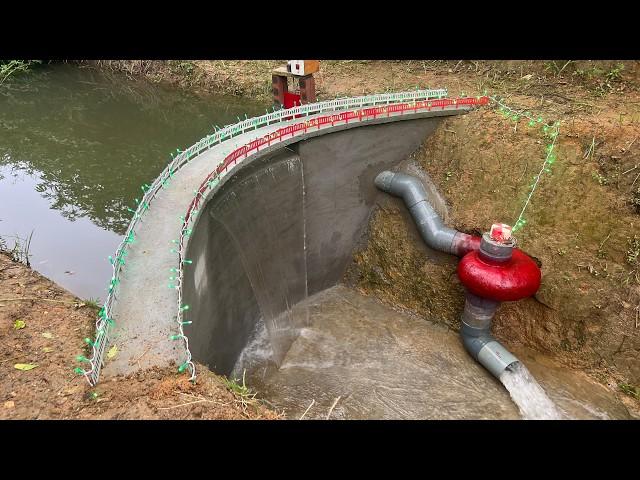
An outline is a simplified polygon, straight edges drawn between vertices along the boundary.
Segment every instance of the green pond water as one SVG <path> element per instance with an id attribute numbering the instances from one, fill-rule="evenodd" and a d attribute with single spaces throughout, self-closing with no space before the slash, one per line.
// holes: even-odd
<path id="1" fill-rule="evenodd" d="M 0 86 L 0 237 L 10 249 L 17 238 L 24 239 L 33 232 L 29 253 L 32 267 L 80 297 L 104 299 L 112 269 L 107 258 L 115 252 L 132 214 L 128 210 L 142 194 L 141 185 L 152 181 L 164 168 L 177 148 L 184 149 L 211 132 L 214 126 L 235 123 L 238 117 L 261 115 L 268 106 L 246 99 L 224 96 L 199 96 L 128 78 L 122 75 L 104 73 L 93 68 L 68 65 L 47 65 L 14 78 Z"/>

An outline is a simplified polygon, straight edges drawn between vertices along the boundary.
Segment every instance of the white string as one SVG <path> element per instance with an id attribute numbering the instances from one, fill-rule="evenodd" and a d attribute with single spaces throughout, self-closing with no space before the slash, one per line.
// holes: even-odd
<path id="1" fill-rule="evenodd" d="M 560 122 L 559 121 L 552 125 L 545 124 L 543 128 L 553 128 L 554 130 L 552 134 L 553 140 L 551 144 L 548 148 L 548 152 L 536 177 L 535 176 L 535 181 L 522 209 L 513 227 L 514 232 L 520 229 L 526 222 L 523 218 L 524 213 L 529 204 L 532 197 L 541 179 L 542 174 L 547 167 L 552 156 L 554 147 L 559 133 Z M 527 111 L 523 110 L 517 111 L 501 102 L 497 97 L 491 95 L 490 99 L 503 108 L 518 116 L 521 116 L 529 119 L 533 122 L 541 123 L 541 118 L 536 119 L 530 116 Z"/>
<path id="2" fill-rule="evenodd" d="M 517 219 L 515 225 L 520 225 L 522 218 L 527 207 L 539 183 L 542 176 L 543 171 L 547 166 L 552 154 L 559 131 L 559 122 L 554 126 L 555 130 L 553 136 L 553 141 L 548 151 L 544 161 L 540 170 L 536 178 L 535 182 Z"/>

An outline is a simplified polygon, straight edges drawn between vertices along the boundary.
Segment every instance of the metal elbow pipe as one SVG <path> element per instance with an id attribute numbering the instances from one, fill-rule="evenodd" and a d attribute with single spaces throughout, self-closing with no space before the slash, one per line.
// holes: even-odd
<path id="1" fill-rule="evenodd" d="M 462 327 L 460 332 L 463 344 L 470 355 L 498 379 L 505 370 L 519 360 L 491 335 L 491 323 L 499 302 L 481 298 L 467 292 L 465 299 L 465 306 L 462 318 Z"/>
<path id="2" fill-rule="evenodd" d="M 389 171 L 383 171 L 377 175 L 374 182 L 377 188 L 394 196 L 402 198 L 416 224 L 421 236 L 427 245 L 436 250 L 455 255 L 461 256 L 474 249 L 478 248 L 479 242 L 472 240 L 473 237 L 446 226 L 430 204 L 425 190 L 421 182 L 418 178 L 401 173 L 396 173 Z"/>

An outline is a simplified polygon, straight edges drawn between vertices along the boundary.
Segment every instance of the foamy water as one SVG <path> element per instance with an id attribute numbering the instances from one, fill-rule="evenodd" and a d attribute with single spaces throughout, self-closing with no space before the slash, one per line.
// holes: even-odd
<path id="1" fill-rule="evenodd" d="M 520 413 L 525 420 L 560 420 L 566 418 L 523 364 L 518 361 L 501 374 L 500 380 L 509 392 L 512 399 L 519 409 Z"/>
<path id="2" fill-rule="evenodd" d="M 250 339 L 238 358 L 230 375 L 231 378 L 238 379 L 242 378 L 245 370 L 249 370 L 257 365 L 263 364 L 267 361 L 273 359 L 273 350 L 269 339 L 269 335 L 266 327 L 264 321 L 259 321 L 256 325 L 255 329 Z"/>

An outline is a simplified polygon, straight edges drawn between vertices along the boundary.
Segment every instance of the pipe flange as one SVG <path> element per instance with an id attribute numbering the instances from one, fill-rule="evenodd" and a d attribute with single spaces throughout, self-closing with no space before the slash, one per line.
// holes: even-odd
<path id="1" fill-rule="evenodd" d="M 489 233 L 483 233 L 480 245 L 479 254 L 486 259 L 498 262 L 505 262 L 511 259 L 514 246 L 516 241 L 512 238 L 504 243 L 495 241 L 491 238 Z"/>

